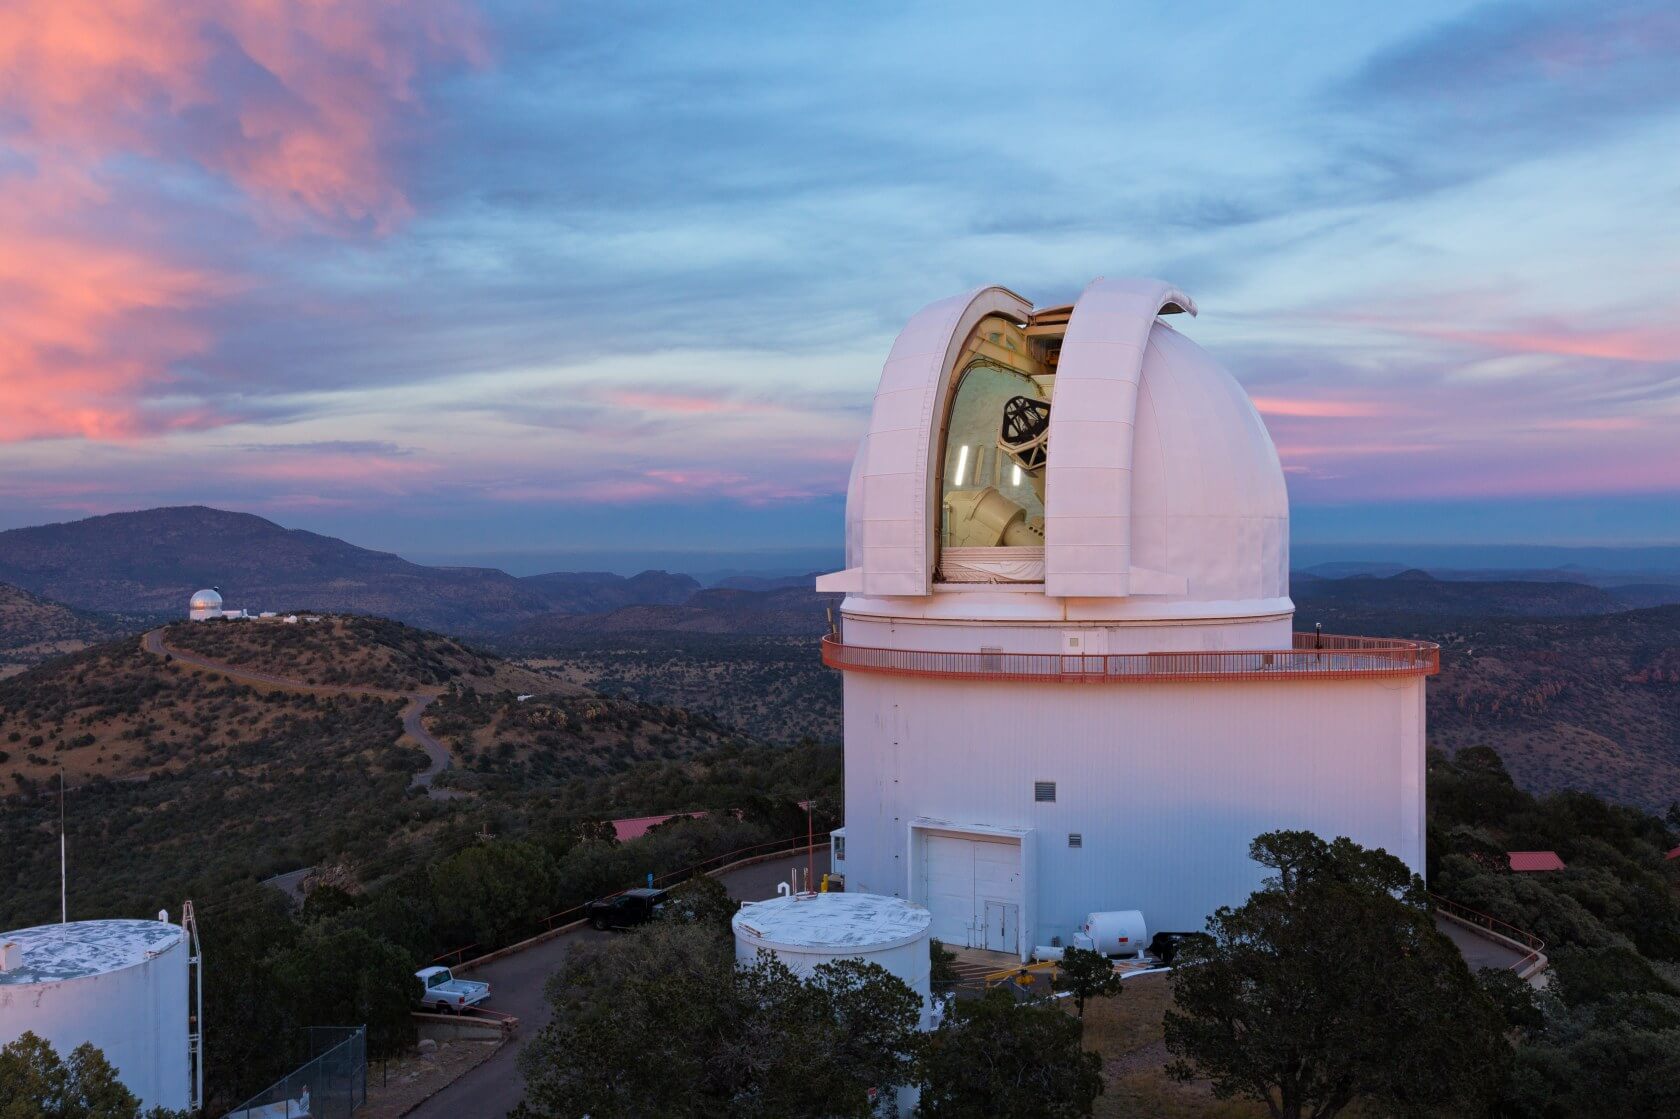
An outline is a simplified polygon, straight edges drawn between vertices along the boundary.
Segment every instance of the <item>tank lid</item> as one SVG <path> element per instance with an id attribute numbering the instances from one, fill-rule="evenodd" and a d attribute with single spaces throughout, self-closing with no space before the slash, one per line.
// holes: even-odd
<path id="1" fill-rule="evenodd" d="M 24 985 L 81 978 L 111 972 L 138 964 L 176 945 L 183 935 L 179 926 L 159 921 L 125 919 L 88 921 L 38 926 L 0 934 L 0 943 L 15 944 L 22 954 L 18 966 L 0 972 L 0 985 Z"/>
<path id="2" fill-rule="evenodd" d="M 932 920 L 929 910 L 897 898 L 855 893 L 828 893 L 802 896 L 785 896 L 743 905 L 731 922 L 737 935 L 768 947 L 839 951 L 880 950 L 908 943 L 926 934 Z"/>

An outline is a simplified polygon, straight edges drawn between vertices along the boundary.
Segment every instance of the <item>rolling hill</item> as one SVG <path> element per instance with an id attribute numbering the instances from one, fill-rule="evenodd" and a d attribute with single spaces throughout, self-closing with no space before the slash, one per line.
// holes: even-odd
<path id="1" fill-rule="evenodd" d="M 195 886 L 208 892 L 303 866 L 332 862 L 367 880 L 468 829 L 556 810 L 640 765 L 665 766 L 751 741 L 717 720 L 666 706 L 586 694 L 575 685 L 476 651 L 458 640 L 377 618 L 329 617 L 314 625 L 259 622 L 178 623 L 162 630 L 158 652 L 134 635 L 61 656 L 0 682 L 0 845 L 0 927 L 42 917 L 57 899 L 57 775 L 66 776 L 72 908 L 79 912 L 153 912 Z M 437 801 L 409 782 L 428 760 L 404 733 L 401 693 L 438 693 L 424 715 L 425 727 L 452 750 L 455 767 L 438 778 L 456 797 Z M 186 662 L 187 654 L 230 666 L 223 672 Z"/>
<path id="2" fill-rule="evenodd" d="M 140 619 L 74 609 L 39 597 L 16 587 L 0 583 L 0 678 L 15 674 L 36 663 L 142 628 Z"/>
<path id="3" fill-rule="evenodd" d="M 636 605 L 601 614 L 576 616 L 546 615 L 529 621 L 507 634 L 485 639 L 492 647 L 597 692 L 705 713 L 769 742 L 788 744 L 804 740 L 839 742 L 840 677 L 820 664 L 816 641 L 828 627 L 827 610 L 838 607 L 841 595 L 818 595 L 803 578 L 795 585 L 766 590 L 715 588 L 699 591 L 679 605 Z"/>
<path id="4" fill-rule="evenodd" d="M 1294 576 L 1290 589 L 1297 608 L 1297 621 L 1310 629 L 1317 613 L 1328 608 L 1355 608 L 1395 615 L 1450 616 L 1557 616 L 1610 614 L 1629 608 L 1627 604 L 1605 589 L 1574 582 L 1441 580 L 1414 568 L 1387 577 L 1359 576 L 1331 579 Z"/>
<path id="5" fill-rule="evenodd" d="M 257 516 L 197 506 L 154 509 L 0 532 L 0 579 L 40 596 L 88 609 L 178 617 L 188 596 L 200 587 L 222 587 L 230 608 L 335 611 L 385 616 L 430 629 L 468 635 L 501 631 L 543 614 L 599 611 L 642 602 L 680 602 L 699 585 L 688 577 L 650 571 L 629 579 L 605 573 L 558 573 L 518 578 L 496 569 L 425 566 L 334 538 L 281 526 Z"/>

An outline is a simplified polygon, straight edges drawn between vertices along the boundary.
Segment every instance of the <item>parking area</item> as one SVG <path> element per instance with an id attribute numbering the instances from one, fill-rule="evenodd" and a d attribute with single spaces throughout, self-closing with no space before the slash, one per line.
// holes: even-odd
<path id="1" fill-rule="evenodd" d="M 520 1019 L 520 1031 L 494 1054 L 406 1114 L 424 1119 L 502 1119 L 523 1098 L 523 1083 L 516 1061 L 525 1044 L 547 1024 L 551 1014 L 542 990 L 549 975 L 556 971 L 576 944 L 615 935 L 583 927 L 490 962 L 468 973 L 473 978 L 490 982 L 493 994 L 491 1007 Z M 811 857 L 802 851 L 731 870 L 718 876 L 734 897 L 747 902 L 774 896 L 778 884 L 788 882 L 791 872 L 813 869 L 818 878 L 829 869 L 827 845 L 821 843 Z"/>

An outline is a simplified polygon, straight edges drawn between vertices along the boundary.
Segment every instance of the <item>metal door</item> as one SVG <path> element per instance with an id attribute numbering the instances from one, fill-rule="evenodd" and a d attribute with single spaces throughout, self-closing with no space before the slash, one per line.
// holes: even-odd
<path id="1" fill-rule="evenodd" d="M 985 907 L 985 946 L 987 950 L 1012 953 L 1019 953 L 1018 905 L 987 899 Z"/>

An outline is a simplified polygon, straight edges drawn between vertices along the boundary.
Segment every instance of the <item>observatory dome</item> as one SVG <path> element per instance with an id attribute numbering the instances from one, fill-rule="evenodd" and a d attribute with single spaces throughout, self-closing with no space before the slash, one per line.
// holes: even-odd
<path id="1" fill-rule="evenodd" d="M 218 592 L 212 589 L 204 589 L 194 593 L 190 602 L 190 610 L 220 610 L 223 605 L 223 598 Z"/>
<path id="2" fill-rule="evenodd" d="M 1168 618 L 1288 614 L 1288 499 L 1277 451 L 1246 392 L 1216 360 L 1159 316 L 1196 312 L 1190 297 L 1157 280 L 1098 280 L 1071 306 L 1039 309 L 1001 287 L 982 288 L 931 305 L 915 316 L 898 337 L 883 370 L 868 431 L 854 463 L 847 504 L 847 570 L 826 578 L 822 588 L 866 596 L 921 596 L 974 583 L 1059 599 L 1109 600 L 1108 613 Z"/>

